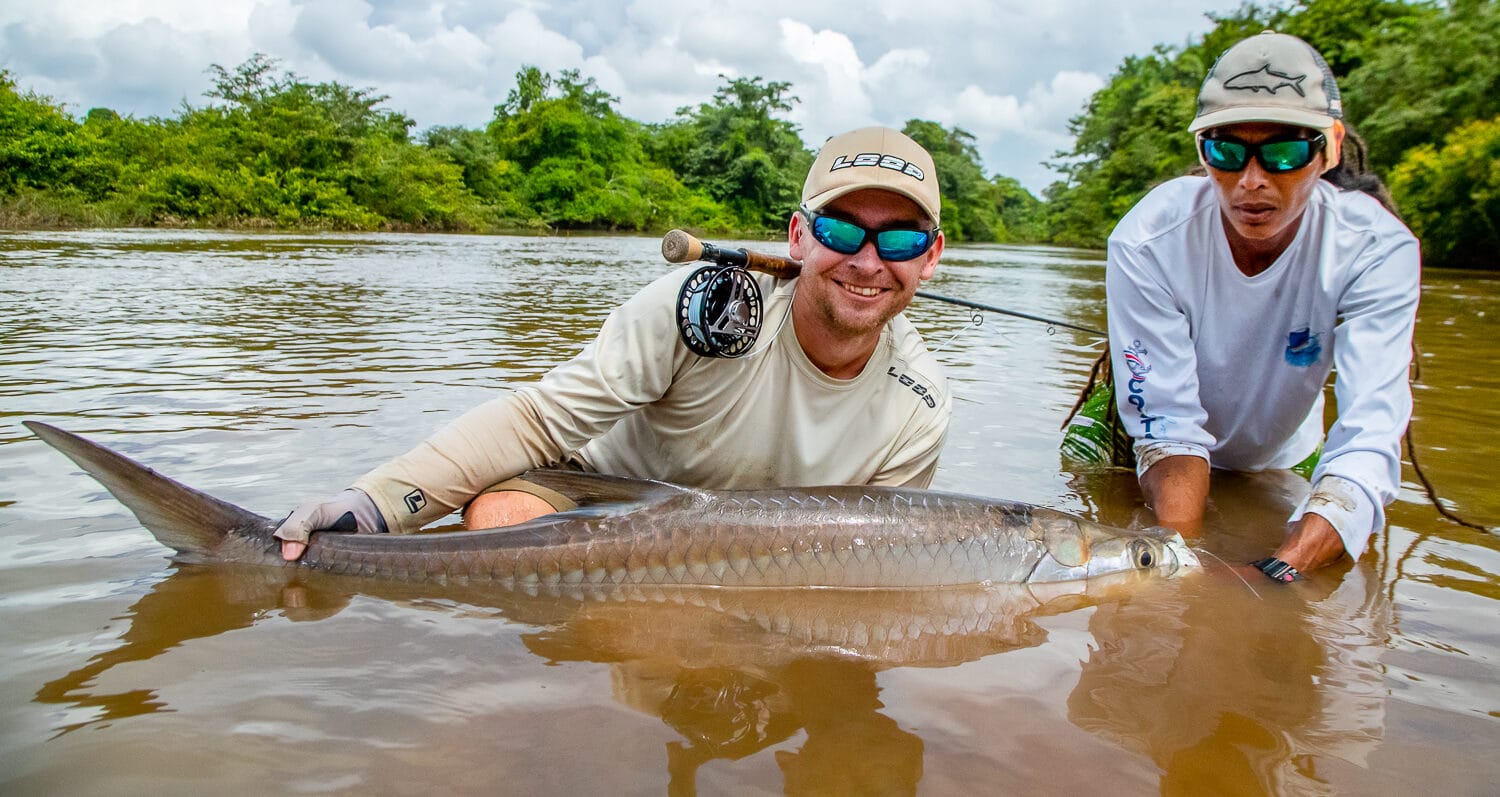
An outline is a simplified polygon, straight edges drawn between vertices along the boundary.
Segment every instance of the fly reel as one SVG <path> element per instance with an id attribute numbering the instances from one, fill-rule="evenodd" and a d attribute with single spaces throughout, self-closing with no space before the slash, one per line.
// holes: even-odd
<path id="1" fill-rule="evenodd" d="M 684 281 L 677 304 L 678 333 L 689 349 L 700 356 L 718 358 L 738 358 L 750 352 L 760 332 L 763 318 L 763 302 L 759 286 L 747 270 L 739 265 L 710 265 L 696 270 Z"/>

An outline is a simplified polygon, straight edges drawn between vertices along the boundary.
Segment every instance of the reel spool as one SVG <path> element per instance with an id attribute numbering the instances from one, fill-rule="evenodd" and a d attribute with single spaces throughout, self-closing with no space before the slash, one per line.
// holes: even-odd
<path id="1" fill-rule="evenodd" d="M 700 356 L 718 358 L 736 358 L 747 354 L 752 348 L 760 332 L 763 318 L 763 301 L 758 285 L 747 270 L 739 266 L 712 266 L 697 269 L 684 281 L 677 304 L 678 333 L 689 349 Z"/>

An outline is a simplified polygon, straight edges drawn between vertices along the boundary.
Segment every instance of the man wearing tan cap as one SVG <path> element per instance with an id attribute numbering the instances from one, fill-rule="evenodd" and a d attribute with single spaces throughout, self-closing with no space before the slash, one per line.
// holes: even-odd
<path id="1" fill-rule="evenodd" d="M 658 279 L 609 315 L 593 343 L 538 381 L 471 410 L 409 452 L 375 469 L 333 498 L 303 503 L 277 529 L 286 559 L 300 557 L 311 531 L 326 529 L 411 532 L 462 507 L 470 529 L 508 525 L 572 506 L 568 498 L 516 477 L 530 469 L 561 465 L 595 472 L 718 489 L 837 484 L 929 485 L 952 414 L 946 381 L 919 334 L 902 314 L 921 282 L 931 277 L 943 250 L 939 191 L 932 158 L 919 144 L 897 131 L 873 126 L 836 136 L 825 143 L 805 181 L 801 206 L 789 218 L 790 257 L 802 261 L 801 275 L 789 280 L 754 274 L 764 301 L 762 334 L 747 355 L 730 360 L 698 356 L 680 339 L 675 307 L 693 266 Z"/>
<path id="2" fill-rule="evenodd" d="M 1196 532 L 1204 516 L 1211 468 L 1247 471 L 1293 468 L 1311 476 L 1312 492 L 1292 516 L 1290 533 L 1272 555 L 1254 565 L 1273 580 L 1286 583 L 1345 554 L 1357 558 L 1384 523 L 1384 508 L 1399 488 L 1400 442 L 1412 408 L 1407 377 L 1420 274 L 1418 242 L 1377 197 L 1384 190 L 1373 176 L 1337 169 L 1346 140 L 1338 87 L 1324 59 L 1306 41 L 1268 31 L 1236 43 L 1214 64 L 1201 89 L 1197 115 L 1190 125 L 1206 175 L 1179 178 L 1156 188 L 1124 217 L 1109 238 L 1107 273 L 1108 318 L 1119 417 L 1133 441 L 1140 485 L 1162 524 Z M 1336 371 L 1337 419 L 1324 435 L 1323 389 L 1331 370 Z"/>

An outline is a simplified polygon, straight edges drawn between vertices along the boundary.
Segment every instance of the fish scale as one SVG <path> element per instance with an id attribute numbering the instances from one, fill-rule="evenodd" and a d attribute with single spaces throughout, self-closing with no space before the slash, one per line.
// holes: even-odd
<path id="1" fill-rule="evenodd" d="M 47 424 L 24 422 L 29 429 L 76 462 L 127 506 L 156 538 L 186 560 L 247 562 L 412 581 L 476 584 L 554 592 L 615 585 L 761 587 L 901 588 L 1076 580 L 1125 571 L 1172 573 L 1199 562 L 1177 533 L 1162 529 L 1126 530 L 1106 527 L 1040 506 L 910 488 L 840 486 L 744 491 L 692 490 L 662 483 L 589 474 L 537 470 L 526 476 L 579 500 L 580 508 L 501 529 L 399 535 L 316 532 L 298 562 L 283 562 L 272 520 L 180 484 L 112 450 Z"/>

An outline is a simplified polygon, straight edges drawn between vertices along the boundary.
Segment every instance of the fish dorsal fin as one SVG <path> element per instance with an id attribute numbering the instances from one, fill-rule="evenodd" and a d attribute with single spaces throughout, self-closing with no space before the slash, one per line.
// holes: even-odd
<path id="1" fill-rule="evenodd" d="M 524 472 L 518 478 L 559 493 L 577 504 L 579 508 L 603 508 L 613 505 L 637 507 L 691 494 L 697 491 L 660 481 L 637 479 L 555 468 L 544 468 Z"/>
<path id="2" fill-rule="evenodd" d="M 82 437 L 41 422 L 23 421 L 26 428 L 69 458 L 101 484 L 136 516 L 143 526 L 165 545 L 181 553 L 206 552 L 219 544 L 231 529 L 269 528 L 271 521 L 264 517 L 181 484 L 127 457 Z"/>
<path id="3" fill-rule="evenodd" d="M 430 543 L 439 538 L 453 540 L 459 545 L 500 548 L 542 547 L 567 543 L 583 531 L 574 521 L 583 521 L 588 528 L 587 536 L 609 535 L 599 524 L 600 520 L 622 516 L 679 499 L 689 504 L 705 496 L 705 492 L 664 482 L 561 469 L 548 468 L 524 472 L 518 478 L 560 494 L 576 503 L 576 508 L 540 516 L 518 524 L 497 528 L 418 535 Z M 630 528 L 615 528 L 614 533 L 634 534 Z M 360 544 L 357 538 L 344 544 Z"/>

